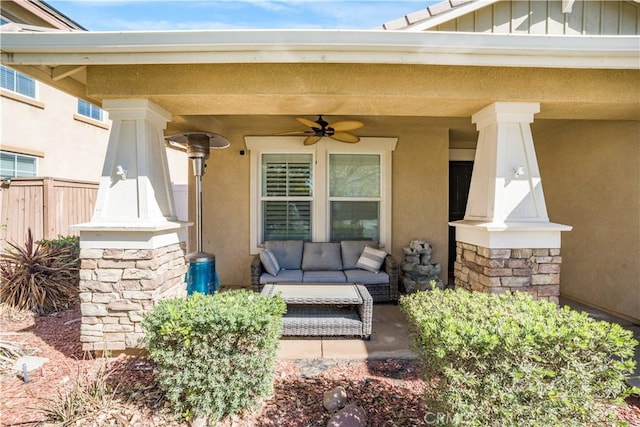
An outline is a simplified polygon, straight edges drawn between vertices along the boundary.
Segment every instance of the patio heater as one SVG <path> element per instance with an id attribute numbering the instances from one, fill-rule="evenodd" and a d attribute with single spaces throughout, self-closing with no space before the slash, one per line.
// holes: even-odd
<path id="1" fill-rule="evenodd" d="M 187 285 L 187 294 L 190 295 L 195 292 L 206 294 L 213 294 L 220 286 L 215 265 L 215 255 L 203 252 L 202 247 L 202 179 L 206 166 L 205 162 L 209 157 L 211 149 L 221 149 L 229 147 L 230 142 L 222 136 L 214 133 L 196 132 L 191 132 L 171 136 L 166 138 L 171 144 L 186 147 L 187 156 L 191 159 L 196 180 L 196 251 L 191 253 L 186 256 L 189 266 L 186 279 Z"/>

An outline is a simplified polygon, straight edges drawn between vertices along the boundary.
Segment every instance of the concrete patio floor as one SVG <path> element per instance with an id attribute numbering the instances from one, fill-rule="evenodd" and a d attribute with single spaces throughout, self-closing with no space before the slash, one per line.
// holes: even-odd
<path id="1" fill-rule="evenodd" d="M 367 341 L 360 339 L 348 339 L 339 337 L 307 338 L 285 337 L 280 340 L 279 358 L 288 360 L 311 359 L 347 359 L 351 360 L 400 359 L 415 359 L 415 355 L 410 349 L 410 343 L 407 331 L 407 321 L 399 306 L 391 304 L 375 304 L 373 309 L 372 334 L 371 339 Z"/>
<path id="2" fill-rule="evenodd" d="M 285 337 L 280 340 L 279 359 L 284 360 L 303 360 L 308 359 L 355 360 L 406 359 L 415 359 L 416 355 L 410 350 L 410 340 L 408 336 L 406 318 L 398 305 L 388 304 L 375 304 L 373 309 L 372 336 L 370 341 L 359 339 L 348 339 L 339 337 L 315 338 L 305 338 Z M 619 324 L 623 327 L 632 331 L 636 340 L 640 341 L 640 325 L 616 317 L 566 298 L 560 298 L 560 306 L 567 305 L 576 311 L 586 311 L 592 318 Z M 635 373 L 629 381 L 630 386 L 640 387 L 640 344 L 635 351 L 636 369 Z"/>

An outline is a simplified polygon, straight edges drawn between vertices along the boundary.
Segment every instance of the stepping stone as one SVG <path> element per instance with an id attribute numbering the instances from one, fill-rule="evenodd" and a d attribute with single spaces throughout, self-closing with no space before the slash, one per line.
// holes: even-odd
<path id="1" fill-rule="evenodd" d="M 363 408 L 354 404 L 350 404 L 332 416 L 328 422 L 326 427 L 367 427 L 367 420 L 366 413 Z"/>
<path id="2" fill-rule="evenodd" d="M 26 369 L 27 373 L 30 373 L 41 368 L 45 363 L 49 362 L 49 359 L 35 356 L 23 356 L 18 358 L 14 365 L 14 369 L 20 376 L 24 376 L 24 365 L 26 365 Z"/>
<path id="3" fill-rule="evenodd" d="M 324 408 L 330 412 L 333 412 L 343 407 L 347 399 L 347 394 L 345 389 L 341 386 L 338 386 L 324 393 L 323 400 L 323 404 Z"/>

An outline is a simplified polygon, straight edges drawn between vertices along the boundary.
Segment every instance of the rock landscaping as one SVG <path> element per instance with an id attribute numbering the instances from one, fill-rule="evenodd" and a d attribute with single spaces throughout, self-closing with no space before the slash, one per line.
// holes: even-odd
<path id="1" fill-rule="evenodd" d="M 47 316 L 1 317 L 0 340 L 20 347 L 22 354 L 50 359 L 42 367 L 30 372 L 28 384 L 14 371 L 12 362 L 0 375 L 0 426 L 57 426 L 63 423 L 51 421 L 42 410 L 79 389 L 78 384 L 84 384 L 95 402 L 90 408 L 95 412 L 80 414 L 69 425 L 90 426 L 133 426 L 140 427 L 163 426 L 187 426 L 165 411 L 166 401 L 154 379 L 154 365 L 147 359 L 130 357 L 96 359 L 83 352 L 80 340 L 80 311 L 76 308 Z M 420 379 L 417 362 L 404 360 L 358 361 L 323 360 L 319 361 L 277 361 L 273 394 L 262 402 L 257 411 L 221 421 L 217 427 L 298 426 L 412 426 L 427 425 L 436 418 L 425 405 L 423 396 L 428 385 Z M 617 408 L 618 419 L 632 425 L 640 425 L 640 399 L 627 398 L 627 404 Z M 325 404 L 335 409 L 329 411 Z"/>

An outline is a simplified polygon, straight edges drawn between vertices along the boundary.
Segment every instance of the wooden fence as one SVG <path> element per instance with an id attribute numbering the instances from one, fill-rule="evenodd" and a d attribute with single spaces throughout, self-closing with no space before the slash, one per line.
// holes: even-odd
<path id="1" fill-rule="evenodd" d="M 36 178 L 13 178 L 9 181 L 0 181 L 0 249 L 4 249 L 9 241 L 23 246 L 28 227 L 31 229 L 34 240 L 48 239 L 79 234 L 70 229 L 70 225 L 88 222 L 92 217 L 98 190 L 98 184 L 88 182 L 37 176 Z"/>

